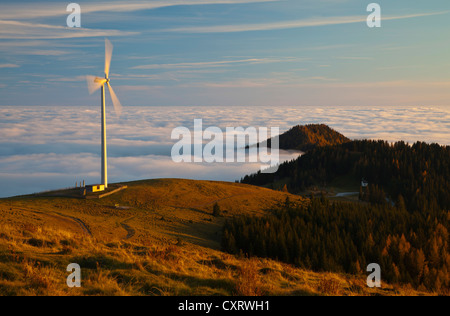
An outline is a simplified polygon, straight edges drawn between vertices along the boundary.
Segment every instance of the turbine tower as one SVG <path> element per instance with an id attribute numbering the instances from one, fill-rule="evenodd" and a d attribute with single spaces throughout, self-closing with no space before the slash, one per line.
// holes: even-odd
<path id="1" fill-rule="evenodd" d="M 105 95 L 105 84 L 108 86 L 113 105 L 117 116 L 120 117 L 122 106 L 110 84 L 110 80 L 109 76 L 111 60 L 112 58 L 113 46 L 109 40 L 105 38 L 105 77 L 103 78 L 92 76 L 87 76 L 87 81 L 88 85 L 89 93 L 92 94 L 99 89 L 101 89 L 101 150 L 102 154 L 101 165 L 101 184 L 105 186 L 105 190 L 108 186 L 107 163 L 107 152 L 106 129 Z"/>

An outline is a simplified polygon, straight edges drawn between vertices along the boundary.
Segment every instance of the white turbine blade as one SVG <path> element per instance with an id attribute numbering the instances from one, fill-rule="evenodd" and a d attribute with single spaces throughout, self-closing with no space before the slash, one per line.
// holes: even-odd
<path id="1" fill-rule="evenodd" d="M 110 67 L 112 56 L 113 50 L 113 46 L 109 40 L 107 39 L 105 39 L 105 71 L 106 77 L 109 77 Z"/>
<path id="2" fill-rule="evenodd" d="M 87 83 L 88 87 L 89 93 L 92 94 L 96 91 L 102 87 L 102 86 L 106 81 L 107 80 L 98 77 L 92 76 L 86 76 Z"/>
<path id="3" fill-rule="evenodd" d="M 111 97 L 114 107 L 117 117 L 121 117 L 120 116 L 122 112 L 122 106 L 113 89 L 109 83 L 108 81 L 108 86 L 110 93 Z"/>

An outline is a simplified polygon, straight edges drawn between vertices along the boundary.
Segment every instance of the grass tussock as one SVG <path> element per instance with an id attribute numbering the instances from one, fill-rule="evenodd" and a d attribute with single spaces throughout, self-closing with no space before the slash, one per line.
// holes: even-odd
<path id="1" fill-rule="evenodd" d="M 261 278 L 257 264 L 254 260 L 244 260 L 239 270 L 236 285 L 236 296 L 261 296 L 266 294 L 263 287 L 262 283 Z"/>
<path id="2" fill-rule="evenodd" d="M 341 291 L 342 287 L 339 281 L 332 277 L 327 277 L 329 278 L 323 278 L 319 283 L 317 289 L 320 293 L 324 293 L 326 295 L 332 296 L 336 296 L 341 295 Z"/>

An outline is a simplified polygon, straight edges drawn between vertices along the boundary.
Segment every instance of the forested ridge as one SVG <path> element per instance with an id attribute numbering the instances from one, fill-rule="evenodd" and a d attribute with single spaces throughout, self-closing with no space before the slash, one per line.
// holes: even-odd
<path id="1" fill-rule="evenodd" d="M 313 198 L 307 206 L 293 206 L 288 202 L 273 211 L 271 215 L 263 217 L 237 217 L 225 223 L 222 244 L 224 250 L 236 254 L 245 254 L 249 256 L 268 257 L 311 270 L 358 274 L 364 273 L 368 264 L 377 263 L 381 266 L 382 278 L 385 282 L 410 284 L 414 287 L 449 294 L 449 271 L 450 265 L 448 225 L 449 213 L 444 211 L 437 216 L 426 216 L 419 212 L 409 213 L 400 206 L 361 204 L 345 202 L 331 202 L 325 198 Z"/>
<path id="2" fill-rule="evenodd" d="M 399 198 L 405 201 L 406 208 L 411 211 L 433 212 L 437 210 L 450 210 L 450 147 L 420 142 L 410 145 L 403 142 L 398 142 L 393 144 L 383 141 L 360 140 L 333 146 L 318 147 L 295 160 L 280 165 L 278 172 L 271 174 L 258 173 L 244 177 L 240 182 L 248 184 L 269 186 L 279 179 L 285 179 L 289 192 L 294 193 L 300 192 L 311 186 L 325 186 L 338 177 L 345 176 L 355 183 L 360 183 L 363 178 L 369 183 L 369 190 L 382 196 L 384 195 L 395 203 Z M 382 199 L 378 202 L 383 203 Z"/>
<path id="3" fill-rule="evenodd" d="M 244 253 L 249 255 L 273 258 L 313 270 L 361 274 L 369 263 L 379 263 L 382 269 L 383 280 L 409 284 L 416 287 L 448 294 L 450 262 L 449 242 L 450 198 L 450 147 L 420 142 L 410 145 L 404 142 L 390 143 L 383 141 L 359 140 L 331 146 L 318 146 L 297 159 L 283 164 L 275 174 L 257 174 L 246 176 L 240 182 L 256 185 L 272 186 L 278 181 L 285 183 L 288 191 L 295 194 L 312 187 L 326 187 L 336 179 L 344 178 L 358 185 L 363 178 L 369 186 L 360 188 L 359 202 L 349 202 L 329 201 L 325 196 L 313 197 L 308 205 L 294 206 L 288 201 L 263 218 L 250 217 L 235 218 L 225 224 L 223 238 L 223 248 L 232 253 Z"/>
<path id="4" fill-rule="evenodd" d="M 292 128 L 279 136 L 279 148 L 286 150 L 297 150 L 305 152 L 317 147 L 335 145 L 342 144 L 351 140 L 328 126 L 324 124 L 310 124 L 308 125 L 299 125 Z M 271 148 L 272 139 L 267 140 L 267 147 Z"/>

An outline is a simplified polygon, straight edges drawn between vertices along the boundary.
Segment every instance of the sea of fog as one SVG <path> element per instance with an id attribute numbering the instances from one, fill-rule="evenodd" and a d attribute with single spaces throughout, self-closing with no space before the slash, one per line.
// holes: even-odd
<path id="1" fill-rule="evenodd" d="M 435 142 L 450 146 L 450 107 L 348 107 L 342 106 L 318 107 L 141 107 L 125 106 L 121 117 L 117 118 L 109 107 L 107 113 L 108 131 L 109 183 L 156 178 L 183 178 L 207 180 L 235 181 L 248 174 L 259 171 L 260 163 L 176 163 L 171 160 L 171 147 L 178 141 L 171 139 L 172 130 L 180 125 L 193 131 L 194 119 L 202 119 L 204 129 L 213 125 L 225 132 L 227 127 L 279 127 L 281 133 L 298 124 L 325 123 L 352 139 L 382 139 L 390 141 L 404 140 L 411 143 L 416 141 Z M 100 180 L 100 108 L 95 106 L 89 107 L 22 107 L 0 107 L 0 198 L 74 186 L 76 182 L 85 180 L 87 184 L 97 184 Z M 280 161 L 294 159 L 300 154 L 295 152 L 281 152 Z"/>

